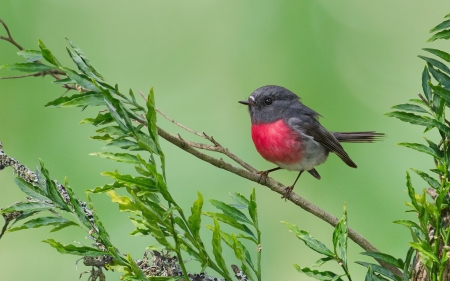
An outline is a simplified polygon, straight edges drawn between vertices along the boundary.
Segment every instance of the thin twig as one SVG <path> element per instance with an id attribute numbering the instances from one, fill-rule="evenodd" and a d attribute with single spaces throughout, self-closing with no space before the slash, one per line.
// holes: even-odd
<path id="1" fill-rule="evenodd" d="M 0 36 L 0 39 L 3 40 L 7 41 L 14 45 L 15 46 L 20 50 L 21 50 L 25 49 L 15 41 L 12 36 L 9 30 L 9 29 L 6 24 L 2 19 L 0 19 L 0 23 L 2 24 L 6 31 L 8 35 L 8 37 Z"/>
<path id="2" fill-rule="evenodd" d="M 185 126 L 171 118 L 156 107 L 155 109 L 158 113 L 171 122 L 183 129 L 193 134 L 208 140 L 214 144 L 214 146 L 198 143 L 187 141 L 181 138 L 181 137 L 178 133 L 178 137 L 182 140 L 187 143 L 191 146 L 202 149 L 207 150 L 218 152 L 223 154 L 227 156 L 234 161 L 249 171 L 254 173 L 258 171 L 250 165 L 232 153 L 226 148 L 219 143 L 211 136 L 209 136 L 205 133 L 199 133 Z"/>

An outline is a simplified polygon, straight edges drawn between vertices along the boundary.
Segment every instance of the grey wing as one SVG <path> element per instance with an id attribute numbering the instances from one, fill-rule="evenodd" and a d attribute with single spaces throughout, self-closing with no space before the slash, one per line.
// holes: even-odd
<path id="1" fill-rule="evenodd" d="M 288 124 L 295 130 L 301 134 L 307 137 L 311 137 L 330 151 L 333 152 L 341 158 L 348 166 L 356 168 L 357 166 L 350 158 L 334 135 L 324 128 L 315 118 L 308 116 L 303 115 L 302 117 L 293 117 L 288 120 Z"/>

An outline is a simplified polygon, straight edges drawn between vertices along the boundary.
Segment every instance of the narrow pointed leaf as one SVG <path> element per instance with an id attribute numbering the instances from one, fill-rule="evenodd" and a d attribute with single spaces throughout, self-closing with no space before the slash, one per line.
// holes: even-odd
<path id="1" fill-rule="evenodd" d="M 399 143 L 396 145 L 398 145 L 410 148 L 430 155 L 434 157 L 435 158 L 440 158 L 440 155 L 437 154 L 436 151 L 431 148 L 421 144 L 413 143 Z"/>
<path id="2" fill-rule="evenodd" d="M 401 104 L 391 107 L 394 109 L 398 109 L 406 111 L 416 112 L 421 113 L 430 113 L 420 106 L 412 104 Z"/>
<path id="3" fill-rule="evenodd" d="M 450 54 L 447 53 L 443 51 L 435 49 L 429 48 L 423 48 L 422 50 L 426 51 L 435 55 L 443 59 L 448 62 L 450 62 Z"/>
<path id="4" fill-rule="evenodd" d="M 49 102 L 44 106 L 48 107 L 77 107 L 86 106 L 98 106 L 105 105 L 104 98 L 101 94 L 94 92 L 86 92 L 88 93 L 76 94 L 69 96 L 65 96 L 61 97 Z"/>
<path id="5" fill-rule="evenodd" d="M 302 240 L 305 244 L 313 250 L 319 253 L 323 254 L 327 256 L 334 256 L 333 252 L 327 248 L 324 244 L 310 235 L 307 231 L 301 230 L 295 225 L 287 222 L 282 221 L 282 223 L 286 225 L 289 229 L 291 231 L 295 233 L 298 238 Z"/>
<path id="6" fill-rule="evenodd" d="M 381 260 L 392 265 L 401 269 L 403 269 L 404 265 L 404 263 L 399 259 L 397 259 L 390 255 L 384 253 L 376 252 L 363 252 L 362 255 L 366 255 L 375 258 L 373 259 Z"/>
<path id="7" fill-rule="evenodd" d="M 40 72 L 53 70 L 58 69 L 53 66 L 46 65 L 41 63 L 36 63 L 31 62 L 27 63 L 22 63 L 8 64 L 0 66 L 0 69 L 2 69 L 14 71 L 19 71 L 29 73 Z"/>
<path id="8" fill-rule="evenodd" d="M 54 56 L 49 49 L 46 48 L 46 47 L 40 39 L 39 38 L 38 43 L 39 47 L 41 51 L 41 53 L 44 59 L 48 62 L 58 67 L 60 66 L 59 62 L 57 60 Z"/>
<path id="9" fill-rule="evenodd" d="M 9 229 L 8 228 L 8 232 L 12 232 L 25 229 L 37 228 L 50 225 L 58 227 L 59 225 L 63 224 L 66 226 L 73 225 L 77 225 L 77 224 L 64 218 L 60 217 L 41 217 L 30 220 L 29 220 L 22 225 L 22 226 Z"/>
<path id="10" fill-rule="evenodd" d="M 449 74 L 450 74 L 450 70 L 446 65 L 439 61 L 434 59 L 419 55 L 418 57 L 424 60 L 429 63 L 435 67 L 436 67 Z"/>
<path id="11" fill-rule="evenodd" d="M 449 27 L 450 27 L 450 20 L 447 20 L 439 24 L 430 30 L 430 33 L 432 33 L 439 30 L 445 29 Z"/>
<path id="12" fill-rule="evenodd" d="M 252 222 L 248 219 L 246 215 L 236 208 L 226 204 L 220 201 L 212 199 L 211 201 L 210 199 L 211 204 L 222 211 L 225 215 L 229 216 L 238 221 L 244 222 L 245 223 L 252 224 Z"/>
<path id="13" fill-rule="evenodd" d="M 424 126 L 433 126 L 433 120 L 429 118 L 424 116 L 420 116 L 412 113 L 403 112 L 395 111 L 396 112 L 392 112 L 385 114 L 390 117 L 395 117 L 405 122 L 410 122 L 408 123 Z"/>
<path id="14" fill-rule="evenodd" d="M 17 185 L 24 193 L 33 198 L 42 201 L 48 201 L 49 199 L 45 194 L 45 192 L 38 187 L 26 181 L 21 178 L 15 178 L 14 181 Z"/>
<path id="15" fill-rule="evenodd" d="M 212 242 L 213 252 L 217 265 L 225 272 L 227 276 L 229 276 L 229 272 L 224 259 L 223 256 L 222 251 L 220 227 L 219 223 L 215 218 L 214 220 L 214 224 L 213 237 Z"/>
<path id="16" fill-rule="evenodd" d="M 328 281 L 332 281 L 330 280 L 337 281 L 343 281 L 343 279 L 341 278 L 336 274 L 332 272 L 328 271 L 323 271 L 313 270 L 307 267 L 303 267 L 303 268 L 295 264 L 294 266 L 299 272 L 304 273 L 304 274 L 317 280 Z"/>
<path id="17" fill-rule="evenodd" d="M 200 239 L 201 216 L 202 212 L 203 200 L 203 198 L 200 192 L 198 192 L 198 199 L 196 200 L 191 208 L 191 216 L 189 216 L 188 221 L 190 228 L 195 239 Z"/>
<path id="18" fill-rule="evenodd" d="M 33 211 L 35 212 L 53 209 L 56 207 L 52 204 L 41 202 L 20 202 L 18 203 L 2 209 L 0 210 L 0 214 L 9 213 L 14 211 L 29 212 Z"/>
<path id="19" fill-rule="evenodd" d="M 27 62 L 33 62 L 38 60 L 43 59 L 43 57 L 41 51 L 36 50 L 32 50 L 26 49 L 28 50 L 21 50 L 17 52 L 18 55 L 26 59 Z"/>
<path id="20" fill-rule="evenodd" d="M 48 239 L 43 241 L 41 241 L 47 243 L 57 250 L 59 252 L 65 254 L 69 254 L 85 256 L 96 256 L 105 255 L 109 253 L 107 252 L 101 251 L 95 248 L 83 246 L 76 246 L 71 244 L 65 245 L 62 244 L 52 239 Z"/>
<path id="21" fill-rule="evenodd" d="M 427 40 L 427 42 L 431 42 L 436 40 L 439 39 L 447 39 L 447 41 L 450 37 L 450 30 L 444 30 L 435 34 Z"/>
<path id="22" fill-rule="evenodd" d="M 369 266 L 372 267 L 373 271 L 381 274 L 385 276 L 394 280 L 400 281 L 401 280 L 400 277 L 396 276 L 388 270 L 376 264 L 369 263 L 358 261 L 356 261 L 356 263 L 368 268 Z"/>
<path id="23" fill-rule="evenodd" d="M 428 68 L 429 67 L 425 66 L 422 75 L 422 87 L 426 98 L 429 102 L 432 98 L 432 93 L 431 88 L 429 84 L 429 82 L 431 79 L 431 78 L 429 74 Z M 423 102 L 422 100 L 419 101 Z"/>
<path id="24" fill-rule="evenodd" d="M 425 180 L 431 187 L 435 189 L 439 189 L 440 187 L 440 183 L 435 179 L 430 176 L 426 173 L 415 169 L 412 169 L 412 170 Z"/>
<path id="25" fill-rule="evenodd" d="M 95 153 L 91 153 L 88 155 L 97 156 L 98 156 L 102 158 L 109 159 L 113 160 L 117 162 L 122 162 L 126 163 L 139 164 L 140 162 L 136 156 L 131 154 L 125 153 L 118 153 L 102 152 L 99 152 Z"/>

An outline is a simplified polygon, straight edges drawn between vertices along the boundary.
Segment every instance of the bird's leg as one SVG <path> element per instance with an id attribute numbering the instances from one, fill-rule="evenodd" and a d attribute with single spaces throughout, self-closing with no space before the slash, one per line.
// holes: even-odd
<path id="1" fill-rule="evenodd" d="M 303 169 L 302 171 L 300 171 L 295 181 L 291 186 L 287 187 L 286 186 L 285 193 L 281 198 L 287 200 L 290 196 L 293 189 L 300 176 L 304 171 Z"/>
<path id="2" fill-rule="evenodd" d="M 282 169 L 279 167 L 278 167 L 264 171 L 261 171 L 257 173 L 260 174 L 260 179 L 259 177 L 258 183 L 261 183 L 261 179 L 265 178 L 266 179 L 269 173 L 277 170 Z"/>

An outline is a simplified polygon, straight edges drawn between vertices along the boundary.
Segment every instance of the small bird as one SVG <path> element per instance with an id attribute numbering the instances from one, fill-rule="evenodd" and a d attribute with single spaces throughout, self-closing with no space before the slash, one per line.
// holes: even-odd
<path id="1" fill-rule="evenodd" d="M 300 176 L 304 171 L 308 171 L 314 178 L 321 178 L 315 167 L 325 162 L 330 152 L 336 153 L 349 167 L 358 168 L 341 146 L 340 142 L 366 143 L 374 141 L 384 137 L 384 133 L 377 133 L 373 131 L 361 132 L 330 132 L 321 125 L 318 120 L 320 115 L 300 102 L 300 98 L 288 89 L 279 86 L 269 85 L 257 89 L 249 96 L 248 100 L 238 102 L 248 106 L 251 119 L 251 134 L 256 149 L 262 157 L 278 166 L 269 170 L 260 172 L 261 177 L 266 176 L 271 172 L 282 169 L 300 172 L 292 185 L 286 188 L 283 198 L 288 198 Z"/>

